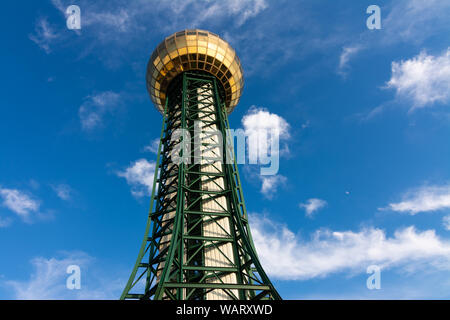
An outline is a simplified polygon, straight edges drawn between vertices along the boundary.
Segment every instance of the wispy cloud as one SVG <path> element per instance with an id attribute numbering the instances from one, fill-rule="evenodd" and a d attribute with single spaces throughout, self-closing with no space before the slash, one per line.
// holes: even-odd
<path id="1" fill-rule="evenodd" d="M 442 220 L 444 228 L 449 231 L 450 231 L 450 215 L 446 215 L 448 216 L 444 216 Z"/>
<path id="2" fill-rule="evenodd" d="M 40 206 L 40 202 L 28 194 L 22 191 L 15 189 L 0 188 L 0 196 L 3 200 L 2 205 L 15 213 L 25 221 L 29 223 L 31 213 L 38 212 Z"/>
<path id="3" fill-rule="evenodd" d="M 11 288 L 12 298 L 22 300 L 49 300 L 72 299 L 116 299 L 120 296 L 120 292 L 125 282 L 121 279 L 106 279 L 104 274 L 99 275 L 93 274 L 92 269 L 96 260 L 92 257 L 85 253 L 80 251 L 73 252 L 63 252 L 55 257 L 48 258 L 40 257 L 36 257 L 30 261 L 34 269 L 28 280 L 8 280 L 3 282 L 5 286 Z M 66 286 L 66 281 L 69 276 L 66 272 L 69 265 L 76 265 L 80 267 L 81 273 L 81 290 L 69 290 Z"/>
<path id="4" fill-rule="evenodd" d="M 36 23 L 34 33 L 29 35 L 29 39 L 35 43 L 48 54 L 51 52 L 50 46 L 53 41 L 59 37 L 58 33 L 54 29 L 49 23 L 47 18 L 43 17 L 38 19 Z"/>
<path id="5" fill-rule="evenodd" d="M 127 182 L 131 187 L 131 193 L 136 197 L 140 197 L 151 194 L 152 190 L 154 175 L 156 166 L 155 162 L 150 162 L 145 159 L 139 159 L 134 162 L 127 168 L 123 171 L 115 172 L 120 177 L 125 178 Z"/>
<path id="6" fill-rule="evenodd" d="M 115 111 L 120 101 L 120 94 L 110 91 L 106 91 L 87 97 L 85 102 L 80 106 L 79 111 L 79 115 L 81 123 L 82 129 L 86 131 L 91 131 L 96 128 L 102 126 L 105 115 L 109 114 Z"/>
<path id="7" fill-rule="evenodd" d="M 450 185 L 445 185 L 441 186 L 426 186 L 414 189 L 407 192 L 402 196 L 403 200 L 395 203 L 390 203 L 387 208 L 382 208 L 379 210 L 390 210 L 398 212 L 405 212 L 414 215 L 421 212 L 427 212 L 441 210 L 450 208 Z"/>
<path id="8" fill-rule="evenodd" d="M 310 198 L 312 199 L 308 199 L 305 203 L 301 203 L 299 206 L 305 210 L 307 218 L 308 217 L 312 217 L 314 213 L 323 208 L 327 205 L 327 202 L 324 200 L 316 198 Z"/>
<path id="9" fill-rule="evenodd" d="M 316 231 L 310 240 L 305 240 L 294 233 L 284 225 L 279 224 L 259 215 L 251 215 L 252 232 L 258 254 L 265 269 L 273 278 L 288 280 L 305 280 L 320 277 L 324 277 L 337 272 L 347 272 L 353 274 L 366 272 L 367 266 L 374 264 L 378 265 L 383 269 L 398 267 L 409 273 L 416 272 L 418 268 L 425 266 L 429 269 L 442 270 L 449 270 L 450 254 L 450 242 L 437 236 L 434 230 L 419 231 L 413 226 L 396 230 L 392 237 L 388 237 L 383 230 L 375 228 L 366 228 L 357 232 L 351 231 L 334 231 L 326 229 Z"/>
<path id="10" fill-rule="evenodd" d="M 347 74 L 345 65 L 347 65 L 349 58 L 363 49 L 367 51 L 376 52 L 381 48 L 385 49 L 388 46 L 395 45 L 402 43 L 414 44 L 418 46 L 422 45 L 429 39 L 439 34 L 448 34 L 450 31 L 450 25 L 447 23 L 450 12 L 450 2 L 443 0 L 432 0 L 428 1 L 416 0 L 398 0 L 392 1 L 381 8 L 382 20 L 382 30 L 376 31 L 366 29 L 357 36 L 353 36 L 353 42 L 344 47 L 340 56 L 340 66 L 344 65 L 343 74 L 340 67 L 337 72 L 344 76 Z"/>
<path id="11" fill-rule="evenodd" d="M 430 106 L 438 102 L 446 104 L 450 103 L 450 48 L 440 55 L 435 56 L 427 54 L 424 50 L 417 56 L 407 60 L 392 63 L 392 74 L 391 79 L 387 82 L 387 86 L 396 90 L 397 97 L 406 98 L 413 102 L 413 106 L 410 110 Z"/>
<path id="12" fill-rule="evenodd" d="M 421 43 L 426 39 L 438 33 L 449 31 L 448 17 L 450 13 L 450 3 L 445 0 L 431 0 L 427 1 L 415 0 L 394 0 L 388 9 L 386 18 L 383 18 L 383 29 L 384 33 L 383 42 L 387 43 L 392 42 L 406 41 L 411 42 Z"/>
<path id="13" fill-rule="evenodd" d="M 6 218 L 4 218 L 0 217 L 0 228 L 2 228 L 9 227 L 12 223 L 12 219 L 8 217 Z"/>
<path id="14" fill-rule="evenodd" d="M 358 53 L 363 48 L 359 45 L 354 45 L 356 46 L 352 46 L 344 47 L 340 56 L 339 61 L 338 73 L 342 76 L 345 77 L 347 76 L 347 72 L 349 68 L 348 64 L 349 64 L 350 59 Z"/>
<path id="15" fill-rule="evenodd" d="M 71 187 L 69 185 L 65 184 L 59 184 L 57 185 L 53 185 L 51 186 L 54 191 L 59 198 L 66 201 L 70 200 L 72 196 L 73 191 Z"/>
<path id="16" fill-rule="evenodd" d="M 195 21 L 196 25 L 206 20 L 223 18 L 228 16 L 235 17 L 237 25 L 242 25 L 249 19 L 257 16 L 260 12 L 268 7 L 268 3 L 264 0 L 237 0 L 214 2 L 202 0 L 203 1 L 190 0 L 192 1 L 174 1 L 179 3 L 183 2 L 190 6 L 195 5 L 202 12 Z"/>
<path id="17" fill-rule="evenodd" d="M 149 145 L 145 146 L 143 150 L 145 151 L 143 152 L 150 152 L 156 154 L 158 153 L 159 146 L 160 140 L 160 138 L 156 138 L 152 140 Z"/>
<path id="18" fill-rule="evenodd" d="M 146 1 L 135 1 L 124 4 L 120 1 L 115 0 L 94 2 L 85 0 L 78 3 L 82 11 L 82 23 L 83 29 L 96 34 L 103 41 L 120 40 L 120 34 L 138 32 L 144 34 L 149 31 L 153 23 L 149 23 L 149 18 L 157 25 L 161 20 L 166 23 L 160 24 L 160 28 L 169 30 L 191 27 L 197 27 L 201 24 L 208 23 L 216 23 L 225 19 L 231 19 L 238 27 L 257 15 L 268 7 L 266 0 L 240 0 L 220 1 L 198 0 L 165 0 L 154 3 Z M 66 7 L 72 3 L 68 1 L 52 0 L 53 5 L 64 15 Z"/>

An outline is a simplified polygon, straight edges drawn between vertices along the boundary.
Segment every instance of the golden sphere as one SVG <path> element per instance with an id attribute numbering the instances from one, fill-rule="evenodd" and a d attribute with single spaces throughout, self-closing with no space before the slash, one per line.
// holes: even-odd
<path id="1" fill-rule="evenodd" d="M 243 73 L 240 61 L 232 47 L 217 35 L 208 31 L 200 30 L 186 30 L 174 33 L 159 44 L 152 54 L 147 67 L 146 81 L 148 90 L 152 100 L 158 110 L 162 113 L 164 108 L 167 90 L 171 80 L 184 71 L 197 70 L 203 71 L 213 75 L 218 79 L 223 88 L 225 95 L 225 102 L 228 113 L 231 113 L 234 108 L 238 103 L 243 89 Z"/>

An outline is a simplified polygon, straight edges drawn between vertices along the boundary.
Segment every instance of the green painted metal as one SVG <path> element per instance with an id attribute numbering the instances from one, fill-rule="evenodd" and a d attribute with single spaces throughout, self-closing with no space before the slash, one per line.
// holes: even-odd
<path id="1" fill-rule="evenodd" d="M 144 237 L 137 259 L 130 277 L 122 294 L 120 298 L 121 300 L 125 299 L 129 291 L 134 285 L 135 277 L 142 259 L 144 255 L 146 246 L 148 242 L 148 235 L 151 224 L 151 216 L 154 204 L 157 179 L 160 167 L 161 143 L 163 136 L 166 123 L 167 105 L 167 101 L 166 101 L 161 131 L 160 136 L 160 142 L 158 148 L 157 159 L 157 163 L 154 175 L 154 179 L 153 181 L 151 199 L 150 201 L 149 218 L 147 221 Z"/>
<path id="2" fill-rule="evenodd" d="M 229 126 L 226 110 L 215 78 L 206 74 L 185 72 L 171 82 L 169 87 L 163 121 L 152 193 L 150 211 L 143 241 L 134 268 L 120 299 L 191 300 L 200 300 L 217 297 L 240 300 L 255 299 L 281 299 L 259 262 L 251 234 L 234 151 L 226 147 L 217 153 L 218 145 L 229 146 L 230 138 L 226 133 Z M 205 171 L 205 163 L 196 161 L 207 151 L 213 154 L 208 165 L 212 172 Z M 198 120 L 202 126 L 202 138 L 200 146 L 196 142 L 200 139 L 196 134 Z M 222 141 L 216 141 L 211 130 L 215 128 L 222 134 Z M 212 252 L 219 257 L 222 265 L 212 262 L 208 252 Z M 191 134 L 176 137 L 176 132 L 182 128 Z M 225 163 L 227 151 L 234 163 Z M 172 155 L 178 155 L 182 162 L 173 162 Z M 218 234 L 208 234 L 213 226 Z M 208 209 L 210 203 L 214 204 L 214 210 Z M 213 190 L 206 190 L 206 186 L 213 186 Z M 152 225 L 152 235 L 148 234 Z"/>

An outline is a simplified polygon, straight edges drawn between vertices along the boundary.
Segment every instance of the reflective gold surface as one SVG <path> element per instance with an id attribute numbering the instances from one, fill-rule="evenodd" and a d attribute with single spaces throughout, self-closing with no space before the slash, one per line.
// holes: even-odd
<path id="1" fill-rule="evenodd" d="M 167 89 L 171 80 L 184 71 L 197 70 L 201 70 L 210 73 L 219 79 L 225 91 L 225 100 L 228 113 L 232 111 L 237 104 L 241 95 L 243 87 L 243 73 L 240 61 L 232 47 L 225 41 L 215 34 L 207 31 L 198 30 L 186 30 L 178 32 L 168 37 L 158 45 L 151 56 L 147 68 L 147 88 L 153 102 L 159 111 L 163 112 Z"/>

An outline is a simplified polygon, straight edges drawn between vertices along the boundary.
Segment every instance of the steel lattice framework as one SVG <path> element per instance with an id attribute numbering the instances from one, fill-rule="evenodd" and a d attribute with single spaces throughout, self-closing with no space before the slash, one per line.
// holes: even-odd
<path id="1" fill-rule="evenodd" d="M 143 242 L 135 265 L 121 299 L 189 300 L 220 299 L 246 300 L 281 299 L 259 262 L 250 231 L 238 170 L 232 148 L 221 146 L 231 146 L 231 137 L 226 134 L 229 124 L 222 89 L 216 78 L 203 72 L 183 72 L 172 80 L 168 88 L 163 115 L 163 120 L 148 221 Z M 190 134 L 175 135 L 182 129 Z M 227 154 L 235 161 L 225 161 Z M 176 155 L 180 161 L 173 161 Z"/>

